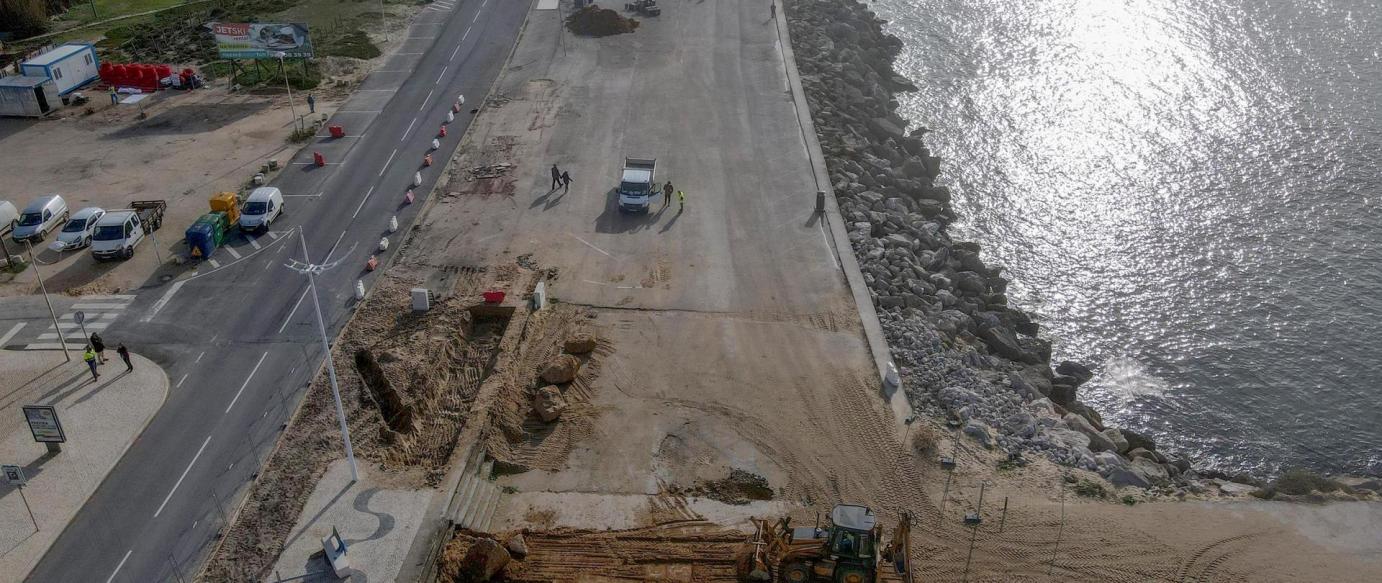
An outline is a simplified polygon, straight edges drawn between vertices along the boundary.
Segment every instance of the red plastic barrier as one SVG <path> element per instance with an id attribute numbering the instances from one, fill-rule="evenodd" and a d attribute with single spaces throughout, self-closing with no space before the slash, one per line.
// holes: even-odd
<path id="1" fill-rule="evenodd" d="M 343 126 L 337 125 L 329 126 L 330 135 L 334 138 L 342 138 L 345 136 L 345 132 Z"/>
<path id="2" fill-rule="evenodd" d="M 495 290 L 487 291 L 482 294 L 485 303 L 493 304 L 502 303 L 506 296 L 505 291 Z"/>
<path id="3" fill-rule="evenodd" d="M 319 152 L 314 152 L 313 155 L 314 162 L 316 166 L 321 167 L 325 165 L 326 163 L 324 156 Z"/>

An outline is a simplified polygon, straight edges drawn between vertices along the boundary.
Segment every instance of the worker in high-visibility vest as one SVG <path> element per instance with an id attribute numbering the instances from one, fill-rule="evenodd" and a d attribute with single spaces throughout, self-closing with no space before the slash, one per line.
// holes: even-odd
<path id="1" fill-rule="evenodd" d="M 678 200 L 680 205 L 679 209 L 679 213 L 684 211 L 685 203 L 685 196 L 684 191 L 678 190 L 677 192 Z"/>
<path id="2" fill-rule="evenodd" d="M 90 369 L 94 381 L 99 380 L 99 374 L 97 371 L 97 355 L 94 349 L 88 345 L 83 354 L 83 358 Z"/>

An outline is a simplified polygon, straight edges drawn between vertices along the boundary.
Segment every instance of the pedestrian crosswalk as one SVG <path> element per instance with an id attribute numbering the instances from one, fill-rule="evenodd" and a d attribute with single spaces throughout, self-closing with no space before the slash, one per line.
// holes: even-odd
<path id="1" fill-rule="evenodd" d="M 134 299 L 134 295 L 83 296 L 77 303 L 72 304 L 66 312 L 59 315 L 56 328 L 51 322 L 44 331 L 37 336 L 36 341 L 25 346 L 26 350 L 44 350 L 63 349 L 62 341 L 66 341 L 68 349 L 81 349 L 86 343 L 90 333 L 99 333 L 104 337 L 109 326 L 123 314 L 125 310 Z M 82 312 L 84 316 L 83 322 L 79 323 L 76 318 L 76 312 Z M 107 343 L 115 340 L 107 338 Z"/>
<path id="2" fill-rule="evenodd" d="M 429 5 L 425 10 L 440 11 L 452 11 L 455 7 L 454 1 L 450 0 L 437 0 Z"/>

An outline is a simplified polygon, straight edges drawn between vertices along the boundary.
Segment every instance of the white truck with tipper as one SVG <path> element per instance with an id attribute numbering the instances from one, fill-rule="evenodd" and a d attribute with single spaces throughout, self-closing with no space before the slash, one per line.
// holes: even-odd
<path id="1" fill-rule="evenodd" d="M 647 212 L 654 193 L 652 192 L 655 173 L 656 159 L 648 158 L 634 158 L 630 157 L 625 160 L 618 189 L 619 209 L 625 212 Z"/>
<path id="2" fill-rule="evenodd" d="M 133 256 L 135 247 L 161 226 L 161 222 L 166 208 L 166 200 L 150 200 L 148 201 L 133 201 L 128 209 L 108 212 L 98 221 L 91 241 L 91 253 L 96 260 L 114 259 L 127 259 Z"/>

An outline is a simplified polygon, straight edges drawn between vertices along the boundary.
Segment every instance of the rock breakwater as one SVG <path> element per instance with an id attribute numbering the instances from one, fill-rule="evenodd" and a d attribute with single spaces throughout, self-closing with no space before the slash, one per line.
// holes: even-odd
<path id="1" fill-rule="evenodd" d="M 897 114 L 896 92 L 919 90 L 892 68 L 902 42 L 882 30 L 883 21 L 854 0 L 792 0 L 785 10 L 797 64 L 843 219 L 912 407 L 944 418 L 984 447 L 1040 454 L 1060 464 L 1097 472 L 1114 484 L 1142 487 L 1191 484 L 1196 475 L 1185 460 L 1165 456 L 1152 440 L 1133 431 L 1106 426 L 1098 412 L 1079 401 L 1079 387 L 1094 375 L 1086 366 L 1072 362 L 1051 363 L 1051 343 L 1039 336 L 1040 324 L 1023 311 L 1009 306 L 1002 266 L 984 263 L 980 244 L 952 240 L 946 227 L 954 220 L 948 187 L 937 183 L 943 162 L 925 146 L 925 127 L 907 131 L 908 121 Z"/>

